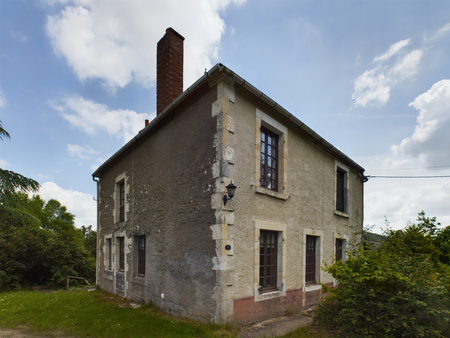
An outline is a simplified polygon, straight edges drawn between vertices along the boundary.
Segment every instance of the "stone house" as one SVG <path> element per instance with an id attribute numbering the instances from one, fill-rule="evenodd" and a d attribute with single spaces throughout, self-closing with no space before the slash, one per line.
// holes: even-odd
<path id="1" fill-rule="evenodd" d="M 280 315 L 286 311 L 311 305 L 318 300 L 321 290 L 320 283 L 333 284 L 333 277 L 321 270 L 323 262 L 331 263 L 335 259 L 343 259 L 354 233 L 362 230 L 364 169 L 259 90 L 222 64 L 217 64 L 183 93 L 183 37 L 169 27 L 157 46 L 157 116 L 130 141 L 96 170 L 93 175 L 98 187 L 98 225 L 97 284 L 103 289 L 137 301 L 150 302 L 171 313 L 220 323 L 229 322 L 247 323 Z M 237 187 L 234 196 L 230 201 L 227 190 L 231 182 Z"/>

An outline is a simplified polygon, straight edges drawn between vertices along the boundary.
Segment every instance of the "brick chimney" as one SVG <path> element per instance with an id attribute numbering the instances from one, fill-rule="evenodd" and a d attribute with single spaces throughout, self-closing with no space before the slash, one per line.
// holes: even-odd
<path id="1" fill-rule="evenodd" d="M 167 28 L 164 37 L 157 43 L 157 81 L 156 85 L 157 99 L 157 115 L 163 112 L 166 107 L 183 93 L 183 46 L 184 38 L 172 28 Z"/>

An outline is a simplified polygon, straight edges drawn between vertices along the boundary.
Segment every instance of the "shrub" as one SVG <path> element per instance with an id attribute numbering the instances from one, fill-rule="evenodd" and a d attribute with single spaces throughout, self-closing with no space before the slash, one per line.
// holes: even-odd
<path id="1" fill-rule="evenodd" d="M 437 337 L 449 335 L 450 312 L 449 279 L 448 269 L 444 269 L 439 261 L 439 253 L 433 245 L 430 238 L 414 224 L 404 230 L 388 233 L 386 241 L 376 249 L 360 250 L 355 253 L 349 253 L 346 261 L 337 262 L 325 268 L 338 282 L 338 287 L 328 289 L 330 295 L 318 306 L 315 317 L 316 321 L 329 329 L 352 336 L 415 337 Z"/>

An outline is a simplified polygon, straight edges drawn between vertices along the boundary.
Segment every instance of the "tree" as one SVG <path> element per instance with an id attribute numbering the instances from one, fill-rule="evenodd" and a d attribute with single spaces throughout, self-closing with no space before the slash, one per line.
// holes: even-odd
<path id="1" fill-rule="evenodd" d="M 38 182 L 32 179 L 11 171 L 0 168 L 0 196 L 5 196 L 8 198 L 13 198 L 16 191 L 29 192 L 36 192 L 40 186 Z M 1 120 L 0 122 L 0 140 L 3 140 L 3 138 L 10 138 L 9 133 L 3 128 Z"/>
<path id="2" fill-rule="evenodd" d="M 95 257 L 86 249 L 81 231 L 74 226 L 74 216 L 56 200 L 44 201 L 37 195 L 30 197 L 23 193 L 17 192 L 13 198 L 0 197 L 0 289 L 8 289 L 33 285 L 63 286 L 65 282 L 65 277 L 69 275 L 83 277 L 93 281 L 95 277 Z"/>
<path id="3" fill-rule="evenodd" d="M 450 336 L 450 275 L 439 261 L 439 251 L 434 244 L 434 236 L 439 233 L 435 218 L 427 218 L 422 211 L 418 218 L 419 224 L 409 224 L 404 230 L 388 231 L 382 243 L 375 247 L 361 248 L 355 253 L 349 253 L 346 261 L 339 261 L 325 268 L 338 281 L 338 287 L 328 290 L 330 294 L 317 308 L 315 320 L 328 328 L 350 336 L 416 337 L 433 337 Z"/>

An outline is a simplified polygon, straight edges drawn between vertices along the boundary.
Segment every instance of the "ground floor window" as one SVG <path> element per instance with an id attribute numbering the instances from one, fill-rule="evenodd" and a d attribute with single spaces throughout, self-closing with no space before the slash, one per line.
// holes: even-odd
<path id="1" fill-rule="evenodd" d="M 106 254 L 106 262 L 105 266 L 107 269 L 108 270 L 112 270 L 112 242 L 111 238 L 106 238 L 106 243 L 105 247 L 106 251 L 105 256 Z"/>
<path id="2" fill-rule="evenodd" d="M 260 291 L 267 292 L 265 291 L 277 290 L 277 286 L 278 254 L 278 232 L 276 231 L 260 230 L 260 266 L 259 285 Z"/>
<path id="3" fill-rule="evenodd" d="M 137 272 L 139 276 L 143 276 L 145 275 L 145 271 L 146 251 L 146 236 L 144 235 L 140 235 L 142 236 L 137 236 Z"/>
<path id="4" fill-rule="evenodd" d="M 318 264 L 317 253 L 319 237 L 315 236 L 307 235 L 306 238 L 306 250 L 305 255 L 306 259 L 305 272 L 305 283 L 318 283 L 317 276 Z"/>
<path id="5" fill-rule="evenodd" d="M 117 238 L 119 249 L 119 271 L 124 271 L 125 265 L 124 241 L 124 237 L 119 237 Z"/>
<path id="6" fill-rule="evenodd" d="M 335 248 L 336 252 L 335 259 L 337 261 L 341 261 L 343 258 L 343 249 L 344 245 L 343 240 L 344 239 L 336 238 Z"/>

